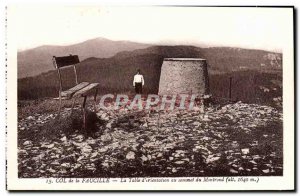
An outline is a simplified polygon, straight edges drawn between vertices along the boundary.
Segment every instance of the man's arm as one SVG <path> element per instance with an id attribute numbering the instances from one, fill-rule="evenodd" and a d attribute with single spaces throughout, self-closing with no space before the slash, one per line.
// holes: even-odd
<path id="1" fill-rule="evenodd" d="M 133 81 L 133 85 L 135 88 L 135 75 Z"/>
<path id="2" fill-rule="evenodd" d="M 143 87 L 144 85 L 144 79 L 142 75 L 141 78 Z"/>

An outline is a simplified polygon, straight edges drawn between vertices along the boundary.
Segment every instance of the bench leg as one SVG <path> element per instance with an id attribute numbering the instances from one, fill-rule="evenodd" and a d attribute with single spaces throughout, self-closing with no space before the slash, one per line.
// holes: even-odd
<path id="1" fill-rule="evenodd" d="M 96 88 L 94 96 L 94 112 L 97 112 L 97 105 L 96 107 L 97 103 L 96 101 L 97 97 L 98 89 Z"/>
<path id="2" fill-rule="evenodd" d="M 85 108 L 87 96 L 84 96 L 84 99 L 82 104 L 83 116 L 83 127 L 85 131 L 86 129 L 86 108 Z"/>
<path id="3" fill-rule="evenodd" d="M 60 96 L 59 97 L 59 105 L 58 112 L 56 118 L 59 118 L 60 116 L 60 114 L 62 106 L 62 100 Z"/>
<path id="4" fill-rule="evenodd" d="M 77 98 L 73 98 L 72 103 L 70 117 L 72 115 L 75 103 L 76 99 Z"/>

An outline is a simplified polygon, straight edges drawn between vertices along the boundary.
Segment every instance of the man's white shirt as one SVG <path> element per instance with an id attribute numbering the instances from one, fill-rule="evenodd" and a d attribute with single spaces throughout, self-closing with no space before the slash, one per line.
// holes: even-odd
<path id="1" fill-rule="evenodd" d="M 135 85 L 135 83 L 142 83 L 143 86 L 144 84 L 144 80 L 143 75 L 139 74 L 137 74 L 134 76 L 133 85 L 134 87 Z"/>

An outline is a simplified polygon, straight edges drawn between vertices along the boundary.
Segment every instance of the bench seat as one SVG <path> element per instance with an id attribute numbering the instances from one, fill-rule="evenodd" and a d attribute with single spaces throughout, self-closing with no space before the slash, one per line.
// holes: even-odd
<path id="1" fill-rule="evenodd" d="M 90 83 L 90 84 L 86 86 L 78 91 L 74 93 L 73 97 L 83 96 L 87 96 L 90 92 L 99 86 L 99 83 Z"/>
<path id="2" fill-rule="evenodd" d="M 61 97 L 65 98 L 66 99 L 71 99 L 76 92 L 80 90 L 89 85 L 89 83 L 87 82 L 83 82 L 79 84 L 78 84 L 75 86 L 67 90 L 61 92 Z"/>

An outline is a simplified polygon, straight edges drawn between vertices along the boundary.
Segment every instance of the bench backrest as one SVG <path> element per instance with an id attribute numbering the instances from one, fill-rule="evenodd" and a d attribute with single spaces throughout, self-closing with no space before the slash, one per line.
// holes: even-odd
<path id="1" fill-rule="evenodd" d="M 67 66 L 74 65 L 80 63 L 78 55 L 71 55 L 69 56 L 56 57 L 54 56 L 52 57 L 56 60 L 55 61 L 57 67 L 55 68 L 59 68 Z"/>
<path id="2" fill-rule="evenodd" d="M 53 64 L 54 66 L 57 70 L 59 81 L 60 86 L 60 90 L 59 94 L 63 89 L 62 82 L 61 72 L 60 74 L 60 68 L 61 68 L 73 65 L 74 72 L 76 83 L 77 85 L 78 83 L 78 79 L 76 67 L 75 65 L 79 63 L 80 63 L 78 55 L 72 55 L 70 54 L 69 56 L 65 56 L 59 57 L 53 56 Z"/>

